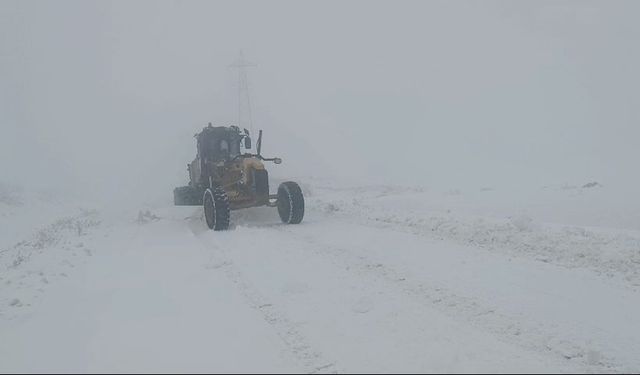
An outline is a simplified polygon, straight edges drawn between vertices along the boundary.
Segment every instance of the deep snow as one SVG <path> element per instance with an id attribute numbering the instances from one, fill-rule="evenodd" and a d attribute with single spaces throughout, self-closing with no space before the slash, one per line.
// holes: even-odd
<path id="1" fill-rule="evenodd" d="M 233 212 L 232 229 L 226 232 L 207 231 L 200 208 L 176 207 L 163 203 L 120 209 L 115 205 L 96 209 L 35 192 L 3 186 L 0 221 L 0 372 L 126 372 L 403 372 L 636 372 L 640 370 L 640 233 L 634 221 L 640 211 L 631 206 L 615 206 L 609 198 L 617 193 L 610 187 L 540 187 L 524 193 L 490 188 L 475 191 L 435 190 L 420 187 L 341 185 L 307 177 L 303 182 L 308 212 L 301 226 L 282 225 L 274 209 L 262 208 Z"/>

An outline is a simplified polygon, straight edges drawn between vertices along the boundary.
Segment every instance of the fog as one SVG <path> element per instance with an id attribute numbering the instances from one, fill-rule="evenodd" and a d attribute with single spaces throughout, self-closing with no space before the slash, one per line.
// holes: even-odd
<path id="1" fill-rule="evenodd" d="M 95 1 L 81 0 L 0 0 L 0 373 L 640 373 L 640 159 L 640 1 L 449 0 L 231 1 L 163 0 Z M 219 168 L 223 142 L 218 141 L 192 187 L 186 166 L 197 156 L 194 135 L 208 125 L 250 127 L 254 147 L 263 129 L 262 156 L 283 159 L 280 165 L 265 160 L 269 179 L 249 160 L 242 170 L 227 168 L 222 177 L 212 173 L 213 161 Z M 243 97 L 236 61 L 246 57 L 249 97 Z M 250 101 L 253 126 L 246 120 Z"/>
<path id="2" fill-rule="evenodd" d="M 640 3 L 616 1 L 500 1 L 285 1 L 126 1 L 114 2 L 60 1 L 1 1 L 0 6 L 0 181 L 24 185 L 96 192 L 105 197 L 120 193 L 165 195 L 169 201 L 173 187 L 187 182 L 186 165 L 196 153 L 193 135 L 209 122 L 228 126 L 238 121 L 237 71 L 229 67 L 241 51 L 257 66 L 248 70 L 255 129 L 264 129 L 264 154 L 284 158 L 283 165 L 271 168 L 273 174 L 293 178 L 317 176 L 361 183 L 410 184 L 456 188 L 463 187 L 575 184 L 598 181 L 606 185 L 637 185 L 636 162 L 639 158 L 640 82 L 640 25 L 637 21 Z"/>

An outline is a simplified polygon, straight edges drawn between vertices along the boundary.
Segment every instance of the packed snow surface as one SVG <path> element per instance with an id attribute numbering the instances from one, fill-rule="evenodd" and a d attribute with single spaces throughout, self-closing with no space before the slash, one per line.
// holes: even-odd
<path id="1" fill-rule="evenodd" d="M 275 209 L 261 208 L 232 212 L 232 229 L 220 233 L 206 229 L 200 207 L 173 207 L 169 201 L 119 209 L 117 203 L 104 208 L 86 206 L 47 194 L 0 185 L 0 372 L 297 372 L 320 373 L 365 372 L 640 372 L 640 209 L 609 198 L 620 194 L 601 184 L 538 187 L 525 194 L 489 187 L 472 191 L 395 186 L 348 186 L 310 178 L 301 180 L 308 207 L 302 225 L 282 225 Z"/>

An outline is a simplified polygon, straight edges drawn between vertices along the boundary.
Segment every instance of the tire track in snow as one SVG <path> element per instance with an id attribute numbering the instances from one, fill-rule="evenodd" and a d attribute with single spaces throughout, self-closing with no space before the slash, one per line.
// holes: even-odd
<path id="1" fill-rule="evenodd" d="M 224 248 L 215 241 L 202 235 L 210 231 L 203 231 L 201 219 L 190 218 L 188 224 L 193 234 L 206 249 L 213 250 L 212 259 L 206 268 L 217 270 L 222 270 L 227 278 L 232 281 L 250 306 L 261 314 L 263 319 L 273 328 L 290 352 L 310 374 L 323 373 L 339 373 L 334 362 L 326 359 L 323 354 L 313 348 L 308 339 L 300 332 L 292 321 L 257 290 L 247 279 L 227 254 Z"/>
<path id="2" fill-rule="evenodd" d="M 279 226 L 274 228 L 306 245 L 297 247 L 303 251 L 308 250 L 313 254 L 327 260 L 339 268 L 352 270 L 365 277 L 371 277 L 397 290 L 428 307 L 435 309 L 451 317 L 468 322 L 481 329 L 488 331 L 507 342 L 527 350 L 550 354 L 558 360 L 575 362 L 589 372 L 618 372 L 624 370 L 613 359 L 603 356 L 600 352 L 576 343 L 575 340 L 560 337 L 554 327 L 503 314 L 497 311 L 498 307 L 490 307 L 472 298 L 460 296 L 443 286 L 412 281 L 392 267 L 376 262 L 365 256 L 351 252 L 347 247 L 337 246 L 315 236 L 300 233 L 293 228 Z"/>

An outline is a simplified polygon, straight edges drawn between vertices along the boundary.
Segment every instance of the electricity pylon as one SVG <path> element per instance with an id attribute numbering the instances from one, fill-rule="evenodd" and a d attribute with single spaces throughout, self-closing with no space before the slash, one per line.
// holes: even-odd
<path id="1" fill-rule="evenodd" d="M 243 52 L 240 51 L 239 57 L 230 67 L 238 69 L 238 121 L 237 125 L 241 128 L 248 128 L 252 134 L 254 133 L 250 95 L 247 74 L 247 67 L 255 67 L 256 65 L 245 60 Z"/>

